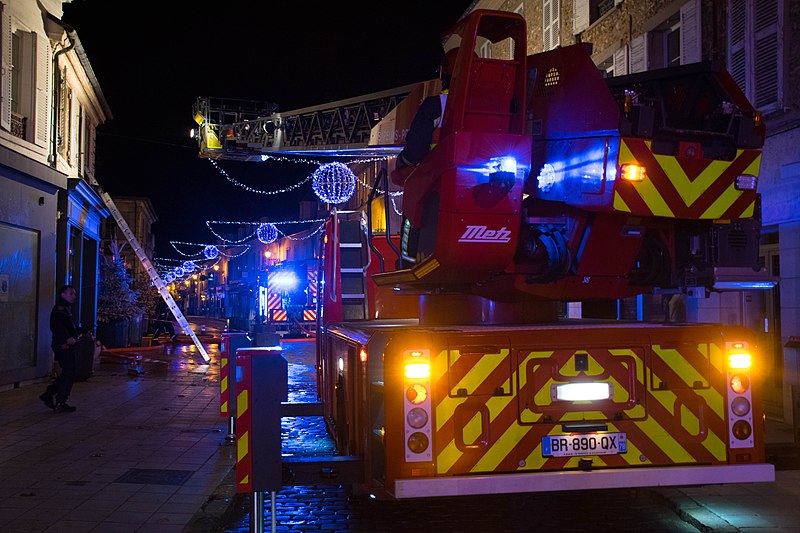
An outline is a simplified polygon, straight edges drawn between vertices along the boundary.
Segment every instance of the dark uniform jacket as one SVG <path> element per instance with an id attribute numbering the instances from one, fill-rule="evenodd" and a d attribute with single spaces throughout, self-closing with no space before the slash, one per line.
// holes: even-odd
<path id="1" fill-rule="evenodd" d="M 78 339 L 77 328 L 73 320 L 71 304 L 62 298 L 59 298 L 52 310 L 50 316 L 50 327 L 52 334 L 52 339 L 51 346 L 55 353 L 62 351 L 67 349 L 66 343 L 68 338 Z"/>

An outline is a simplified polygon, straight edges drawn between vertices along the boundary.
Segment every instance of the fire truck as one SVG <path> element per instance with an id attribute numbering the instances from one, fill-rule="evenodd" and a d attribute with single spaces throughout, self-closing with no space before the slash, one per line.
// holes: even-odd
<path id="1" fill-rule="evenodd" d="M 527 56 L 525 19 L 514 13 L 476 9 L 450 30 L 459 43 L 441 123 L 432 149 L 420 165 L 381 174 L 372 192 L 402 189 L 402 225 L 373 236 L 371 214 L 332 211 L 320 244 L 317 350 L 318 391 L 326 424 L 339 453 L 358 460 L 361 487 L 393 498 L 766 481 L 774 480 L 774 467 L 765 461 L 760 358 L 751 330 L 717 324 L 564 317 L 564 302 L 616 302 L 643 294 L 693 294 L 758 286 L 765 282 L 758 265 L 759 211 L 757 183 L 765 126 L 725 69 L 704 62 L 605 79 L 593 63 L 587 45 L 577 44 Z M 202 123 L 201 156 L 255 159 L 271 150 L 302 154 L 338 146 L 344 154 L 358 139 L 318 140 L 316 145 L 290 144 L 292 113 L 231 126 Z M 371 130 L 403 130 L 404 120 L 433 82 L 396 96 L 399 103 Z M 215 130 L 268 135 L 228 149 L 217 141 Z M 485 41 L 505 48 L 506 59 L 480 57 L 476 52 Z M 388 146 L 366 142 L 363 152 L 379 153 Z"/>
<path id="2" fill-rule="evenodd" d="M 317 261 L 313 260 L 285 261 L 272 265 L 267 269 L 266 284 L 259 287 L 259 314 L 265 318 L 265 322 L 273 326 L 278 330 L 292 336 L 300 336 L 313 330 L 316 324 L 317 290 Z"/>

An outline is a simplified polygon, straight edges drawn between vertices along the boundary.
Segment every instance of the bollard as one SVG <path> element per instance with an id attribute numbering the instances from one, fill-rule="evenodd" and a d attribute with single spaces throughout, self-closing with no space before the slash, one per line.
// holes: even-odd
<path id="1" fill-rule="evenodd" d="M 235 427 L 237 452 L 236 473 L 236 492 L 251 492 L 278 491 L 282 486 L 281 431 L 282 402 L 288 401 L 288 363 L 282 354 L 280 346 L 270 347 L 240 348 L 236 351 L 235 384 L 235 394 L 237 398 L 236 414 L 237 422 Z"/>
<path id="2" fill-rule="evenodd" d="M 226 332 L 221 335 L 220 354 L 220 415 L 224 417 L 228 417 L 228 433 L 225 438 L 227 443 L 231 443 L 235 442 L 235 415 L 236 411 L 235 394 L 231 394 L 233 388 L 233 383 L 230 377 L 230 370 L 234 365 L 232 359 L 239 348 L 252 346 L 252 340 L 246 332 Z"/>

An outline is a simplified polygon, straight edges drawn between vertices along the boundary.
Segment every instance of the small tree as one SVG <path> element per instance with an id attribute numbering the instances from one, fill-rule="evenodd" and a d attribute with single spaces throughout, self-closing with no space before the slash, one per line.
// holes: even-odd
<path id="1" fill-rule="evenodd" d="M 155 316 L 157 307 L 159 302 L 162 298 L 158 290 L 153 284 L 149 276 L 146 272 L 140 272 L 133 284 L 134 288 L 138 294 L 137 305 L 144 311 L 145 315 L 151 318 Z"/>
<path id="2" fill-rule="evenodd" d="M 138 295 L 137 291 L 131 288 L 132 279 L 128 275 L 124 262 L 117 253 L 109 257 L 103 257 L 100 263 L 100 279 L 98 299 L 98 309 L 97 316 L 98 322 L 104 322 L 109 323 L 132 318 L 140 314 L 140 309 L 137 304 Z"/>

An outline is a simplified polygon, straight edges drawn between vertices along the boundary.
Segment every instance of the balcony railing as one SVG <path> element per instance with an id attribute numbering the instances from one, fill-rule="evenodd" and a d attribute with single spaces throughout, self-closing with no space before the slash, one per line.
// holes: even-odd
<path id="1" fill-rule="evenodd" d="M 26 127 L 27 117 L 11 112 L 11 134 L 22 139 L 26 139 Z"/>

